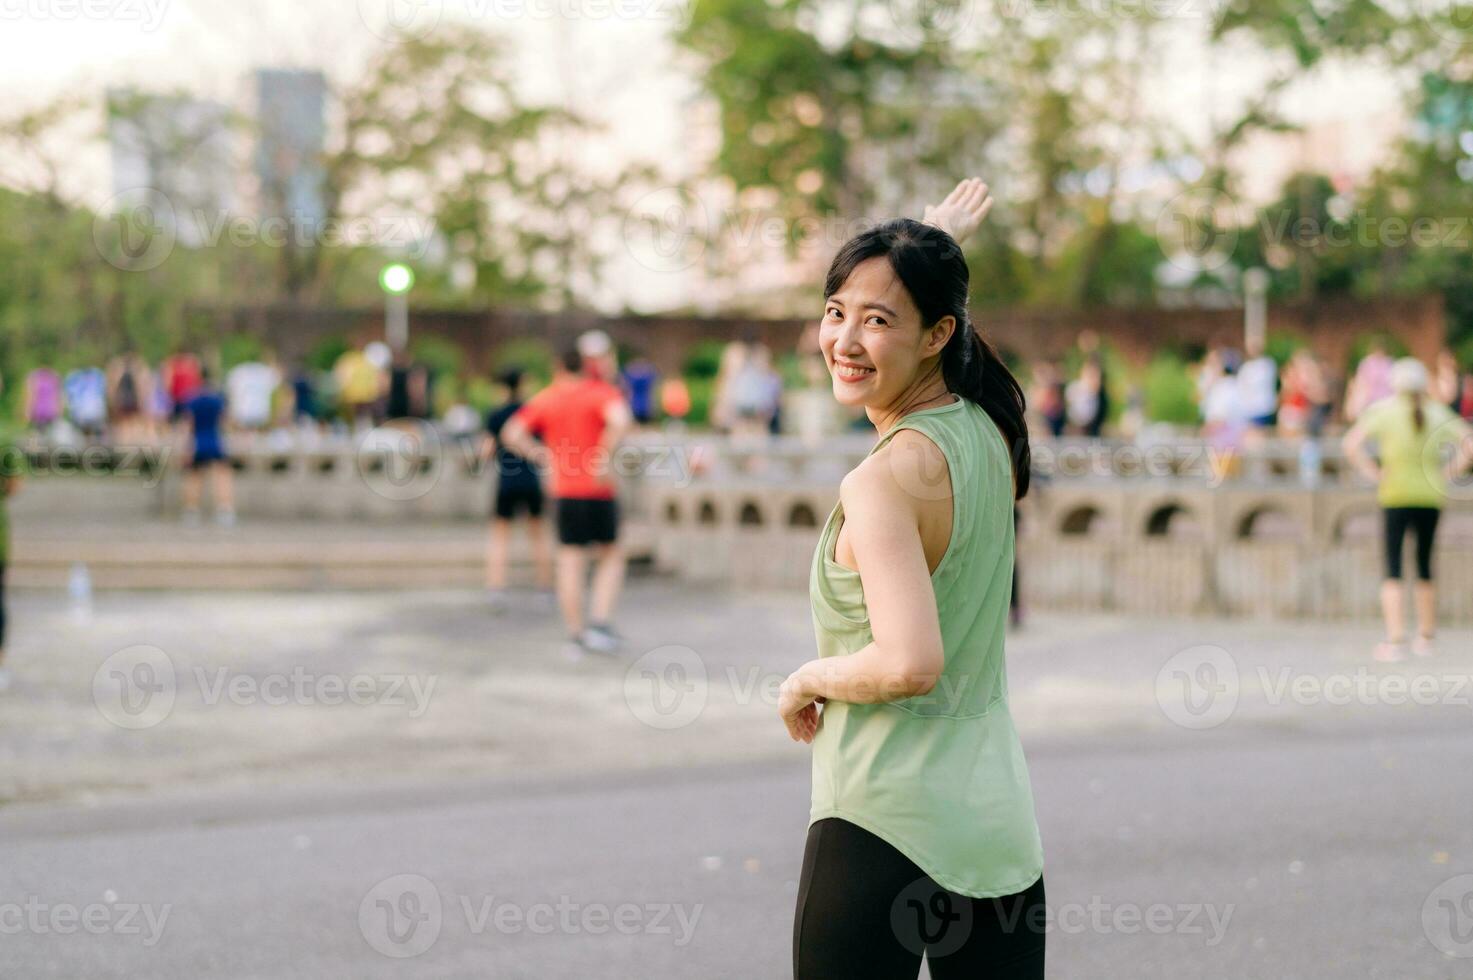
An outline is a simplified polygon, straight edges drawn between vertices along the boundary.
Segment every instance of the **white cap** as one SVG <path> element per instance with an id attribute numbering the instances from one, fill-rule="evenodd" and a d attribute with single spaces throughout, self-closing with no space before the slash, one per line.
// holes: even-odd
<path id="1" fill-rule="evenodd" d="M 1405 357 L 1395 361 L 1390 374 L 1390 380 L 1393 390 L 1400 393 L 1425 392 L 1428 387 L 1428 373 L 1425 367 L 1417 358 Z"/>
<path id="2" fill-rule="evenodd" d="M 608 335 L 602 330 L 594 329 L 585 332 L 578 337 L 577 344 L 577 350 L 584 358 L 596 358 L 604 356 L 612 349 L 612 343 Z"/>

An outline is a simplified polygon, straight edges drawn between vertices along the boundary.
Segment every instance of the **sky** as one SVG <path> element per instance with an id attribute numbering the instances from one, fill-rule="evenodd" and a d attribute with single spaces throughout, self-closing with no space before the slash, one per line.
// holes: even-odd
<path id="1" fill-rule="evenodd" d="M 390 17 L 413 32 L 457 19 L 495 27 L 512 39 L 526 93 L 532 100 L 567 103 L 607 124 L 603 137 L 582 151 L 606 165 L 638 159 L 660 162 L 674 175 L 696 167 L 687 106 L 698 90 L 679 64 L 668 36 L 692 0 L 163 0 L 0 0 L 0 91 L 7 93 L 8 113 L 70 91 L 92 94 L 113 85 L 134 85 L 146 90 L 187 89 L 198 96 L 248 106 L 249 74 L 254 67 L 313 67 L 336 79 L 352 80 L 373 50 L 384 43 Z M 1199 42 L 1204 14 L 1193 7 L 1213 0 L 1181 0 L 1173 39 L 1163 52 L 1161 76 L 1143 95 L 1148 105 L 1193 139 L 1203 138 L 1215 113 L 1220 119 L 1257 86 L 1267 67 L 1252 49 L 1206 57 Z M 1331 67 L 1289 93 L 1284 105 L 1294 117 L 1343 126 L 1353 137 L 1358 120 L 1396 113 L 1397 85 L 1381 71 Z M 68 176 L 73 192 L 98 205 L 110 195 L 109 163 L 103 147 L 77 153 Z M 682 299 L 668 276 L 657 280 L 635 268 L 621 276 L 638 306 L 655 307 Z"/>

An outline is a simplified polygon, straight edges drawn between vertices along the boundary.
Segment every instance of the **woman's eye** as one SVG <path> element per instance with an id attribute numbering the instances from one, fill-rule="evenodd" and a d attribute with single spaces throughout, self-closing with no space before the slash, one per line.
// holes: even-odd
<path id="1" fill-rule="evenodd" d="M 831 318 L 835 318 L 837 319 L 842 318 L 842 313 L 836 308 L 830 307 L 827 311 L 827 315 Z"/>
<path id="2" fill-rule="evenodd" d="M 872 316 L 868 318 L 867 322 L 879 326 L 885 326 L 886 324 L 883 318 L 878 316 Z"/>

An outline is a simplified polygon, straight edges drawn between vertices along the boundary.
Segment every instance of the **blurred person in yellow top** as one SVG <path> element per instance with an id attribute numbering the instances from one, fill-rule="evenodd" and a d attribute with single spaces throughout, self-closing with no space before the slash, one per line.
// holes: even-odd
<path id="1" fill-rule="evenodd" d="M 1429 376 L 1425 366 L 1414 358 L 1402 358 L 1393 365 L 1390 378 L 1393 394 L 1366 407 L 1342 442 L 1349 463 L 1378 486 L 1378 501 L 1384 512 L 1385 574 L 1380 596 L 1386 631 L 1386 639 L 1375 648 L 1374 658 L 1385 662 L 1405 659 L 1406 639 L 1403 589 L 1401 580 L 1403 543 L 1409 528 L 1415 533 L 1418 582 L 1413 590 L 1419 631 L 1411 647 L 1418 656 L 1431 655 L 1435 632 L 1436 596 L 1432 570 L 1433 543 L 1440 513 L 1455 479 L 1473 460 L 1473 428 L 1443 404 L 1428 397 Z M 1377 445 L 1377 462 L 1366 452 L 1366 442 L 1373 439 Z"/>
<path id="2" fill-rule="evenodd" d="M 338 388 L 340 409 L 346 422 L 351 425 L 364 426 L 371 421 L 371 411 L 383 388 L 382 373 L 363 350 L 352 348 L 341 354 L 334 364 L 333 373 Z"/>

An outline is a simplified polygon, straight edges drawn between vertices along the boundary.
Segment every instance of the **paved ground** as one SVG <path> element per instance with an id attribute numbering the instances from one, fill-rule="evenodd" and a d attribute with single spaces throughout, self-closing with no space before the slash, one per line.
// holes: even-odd
<path id="1" fill-rule="evenodd" d="M 632 586 L 622 624 L 630 645 L 622 661 L 563 661 L 549 613 L 530 600 L 495 618 L 476 594 L 102 594 L 87 617 L 50 593 L 12 596 L 14 688 L 0 703 L 0 974 L 21 977 L 784 977 L 789 971 L 791 917 L 807 807 L 806 748 L 785 739 L 765 690 L 812 651 L 806 606 L 792 596 L 723 596 L 646 580 Z M 1062 616 L 1038 621 L 1010 641 L 1010 680 L 1043 827 L 1051 911 L 1050 977 L 1441 978 L 1473 976 L 1473 877 L 1473 737 L 1473 636 L 1448 633 L 1436 659 L 1366 668 L 1364 629 Z M 361 704 L 327 703 L 357 682 Z"/>

